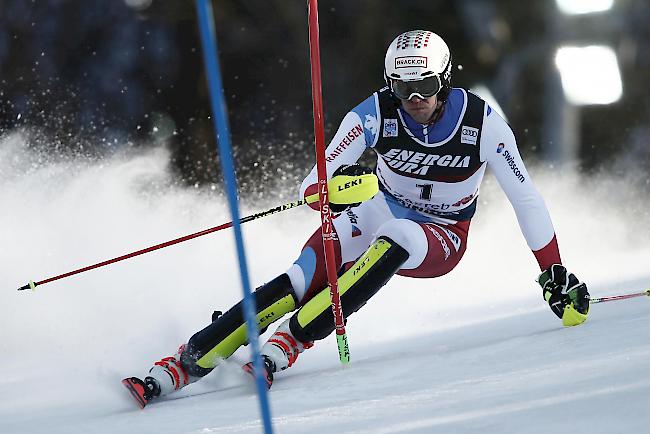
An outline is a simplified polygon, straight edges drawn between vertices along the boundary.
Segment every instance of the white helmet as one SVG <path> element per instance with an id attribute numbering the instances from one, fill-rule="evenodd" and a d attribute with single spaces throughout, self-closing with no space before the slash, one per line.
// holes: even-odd
<path id="1" fill-rule="evenodd" d="M 384 75 L 386 82 L 395 96 L 401 99 L 409 99 L 415 95 L 423 99 L 437 94 L 440 101 L 445 102 L 451 88 L 451 54 L 449 48 L 442 38 L 433 32 L 422 30 L 416 30 L 402 33 L 392 41 L 386 52 Z"/>

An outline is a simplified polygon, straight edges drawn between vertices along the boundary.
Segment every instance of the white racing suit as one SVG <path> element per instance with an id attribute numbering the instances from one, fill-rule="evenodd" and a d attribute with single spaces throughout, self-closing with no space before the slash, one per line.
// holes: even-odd
<path id="1" fill-rule="evenodd" d="M 476 211 L 479 188 L 488 165 L 514 208 L 522 233 L 542 269 L 561 261 L 550 216 L 526 169 L 518 151 L 513 132 L 503 118 L 479 97 L 461 88 L 452 89 L 441 116 L 433 124 L 419 125 L 400 106 L 386 87 L 368 97 L 346 115 L 326 151 L 327 173 L 331 175 L 340 165 L 356 163 L 367 148 L 377 153 L 376 173 L 380 182 L 380 193 L 370 200 L 337 216 L 334 225 L 338 240 L 336 248 L 339 265 L 354 261 L 367 249 L 373 240 L 383 235 L 390 238 L 406 249 L 410 256 L 397 274 L 414 277 L 436 277 L 451 271 L 460 260 L 465 250 L 470 220 Z M 318 230 L 307 243 L 297 261 L 288 271 L 292 285 L 302 303 L 325 286 L 326 278 L 320 235 Z M 301 194 L 305 196 L 316 192 L 317 175 L 315 166 L 302 184 Z"/>

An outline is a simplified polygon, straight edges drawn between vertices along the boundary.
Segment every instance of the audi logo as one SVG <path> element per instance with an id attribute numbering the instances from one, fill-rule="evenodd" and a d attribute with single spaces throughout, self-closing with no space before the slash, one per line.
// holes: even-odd
<path id="1" fill-rule="evenodd" d="M 465 135 L 475 137 L 479 136 L 478 135 L 478 131 L 470 129 L 464 128 L 462 130 L 462 134 Z"/>

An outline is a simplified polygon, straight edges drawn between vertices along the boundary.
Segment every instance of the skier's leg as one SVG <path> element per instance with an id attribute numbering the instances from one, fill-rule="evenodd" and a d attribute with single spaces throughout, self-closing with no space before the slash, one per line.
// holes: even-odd
<path id="1" fill-rule="evenodd" d="M 330 299 L 329 288 L 325 288 L 304 304 L 290 319 L 285 321 L 264 345 L 261 350 L 263 357 L 273 363 L 267 363 L 272 373 L 286 369 L 294 363 L 299 353 L 312 346 L 313 341 L 322 339 L 331 333 L 335 327 Z M 346 318 L 363 306 L 399 269 L 408 258 L 408 252 L 398 244 L 389 238 L 382 236 L 376 240 L 358 260 L 346 271 L 341 275 L 338 281 L 343 313 Z"/>
<path id="2" fill-rule="evenodd" d="M 349 269 L 340 276 L 338 281 L 343 313 L 346 318 L 363 306 L 373 295 L 377 293 L 400 268 L 408 258 L 408 253 L 405 249 L 388 237 L 380 236 L 367 250 Z M 290 319 L 289 328 L 293 336 L 301 342 L 311 342 L 325 338 L 333 331 L 335 326 L 328 287 L 323 290 L 302 306 Z"/>
<path id="3" fill-rule="evenodd" d="M 376 231 L 378 238 L 370 247 L 339 279 L 339 288 L 343 311 L 346 318 L 364 305 L 395 273 L 412 277 L 436 277 L 447 273 L 457 265 L 465 251 L 469 222 L 463 222 L 452 225 L 440 225 L 420 223 L 405 219 L 393 219 L 383 223 Z M 262 348 L 262 354 L 267 358 L 272 360 L 275 372 L 286 369 L 294 363 L 299 353 L 312 346 L 314 341 L 324 338 L 334 330 L 334 323 L 328 287 L 310 299 L 288 320 L 283 323 L 276 332 Z"/>
<path id="4" fill-rule="evenodd" d="M 247 342 L 245 322 L 243 311 L 243 302 L 239 302 L 227 312 L 217 318 L 207 327 L 193 335 L 188 342 L 186 350 L 181 357 L 182 362 L 190 374 L 202 377 L 208 373 L 223 359 L 227 358 L 235 352 L 239 347 Z M 296 308 L 297 300 L 287 274 L 282 274 L 259 288 L 253 293 L 257 310 L 257 323 L 260 329 L 264 330 L 272 323 Z"/>
<path id="5" fill-rule="evenodd" d="M 381 194 L 359 206 L 341 213 L 333 220 L 335 233 L 335 262 L 337 269 L 343 264 L 351 264 L 365 252 L 373 241 L 376 230 L 387 220 L 394 219 Z M 305 245 L 300 256 L 288 271 L 294 290 L 301 306 L 307 304 L 315 297 L 321 297 L 320 300 L 326 300 L 329 307 L 329 289 L 325 289 L 327 285 L 327 279 L 321 230 L 319 229 L 312 236 Z M 294 337 L 290 329 L 290 320 L 285 320 L 263 347 L 262 353 L 266 367 L 269 387 L 273 379 L 273 372 L 285 369 L 293 363 L 301 352 L 312 346 L 311 340 L 301 340 Z M 344 313 L 348 306 L 353 307 L 357 305 L 357 295 L 342 295 Z M 248 371 L 252 371 L 252 365 L 248 364 L 243 368 Z M 346 293 L 342 289 L 341 294 Z"/>
<path id="6" fill-rule="evenodd" d="M 245 322 L 243 314 L 243 305 L 241 301 L 223 315 L 215 311 L 212 323 L 192 336 L 186 344 L 182 345 L 176 355 L 162 359 L 150 369 L 149 376 L 145 378 L 144 385 L 152 397 L 167 394 L 195 381 L 208 374 L 223 359 L 227 358 L 247 341 Z M 305 244 L 299 259 L 288 271 L 257 289 L 254 293 L 259 328 L 263 331 L 272 323 L 287 313 L 296 309 L 300 300 L 310 288 L 326 286 L 326 279 L 321 236 L 319 228 Z M 337 263 L 341 263 L 339 245 L 336 241 Z"/>
<path id="7" fill-rule="evenodd" d="M 211 324 L 191 337 L 188 343 L 180 348 L 175 356 L 165 358 L 155 364 L 145 382 L 133 377 L 124 381 L 137 380 L 141 383 L 138 387 L 150 398 L 174 391 L 206 375 L 217 365 L 220 359 L 227 358 L 247 341 L 241 302 L 222 315 L 214 318 Z M 326 285 L 326 277 L 321 235 L 318 229 L 305 245 L 299 259 L 286 273 L 257 289 L 255 293 L 259 327 L 263 329 L 315 295 Z M 341 230 L 345 232 L 338 238 L 346 242 L 346 250 L 342 252 L 338 242 L 335 242 L 336 260 L 337 266 L 358 257 L 365 250 L 372 239 L 372 234 L 378 225 L 387 218 L 387 213 L 378 211 L 377 206 L 384 206 L 374 199 L 335 218 L 335 232 Z M 288 329 L 288 324 L 279 328 L 273 338 L 278 343 L 287 337 L 282 334 L 284 329 Z M 308 342 L 289 343 L 297 349 L 295 355 L 310 345 Z M 371 218 L 362 219 L 356 213 L 360 211 Z"/>
<path id="8" fill-rule="evenodd" d="M 224 314 L 214 316 L 212 323 L 192 336 L 186 344 L 182 345 L 174 356 L 164 358 L 153 365 L 144 381 L 134 377 L 124 380 L 134 395 L 140 395 L 142 407 L 151 399 L 177 390 L 199 379 L 209 373 L 219 362 L 233 354 L 239 347 L 247 342 L 246 329 L 243 313 L 243 303 L 239 302 Z M 294 311 L 298 303 L 289 278 L 285 273 L 258 288 L 253 294 L 257 310 L 257 323 L 259 328 L 263 329 L 289 312 Z M 137 394 L 133 389 L 137 388 Z"/>
<path id="9" fill-rule="evenodd" d="M 349 209 L 333 218 L 335 238 L 334 246 L 335 254 L 335 264 L 338 270 L 344 264 L 348 265 L 353 262 L 365 252 L 376 237 L 374 234 L 383 223 L 394 218 L 386 206 L 382 195 L 378 195 L 369 201 L 363 203 L 357 207 Z M 300 256 L 287 272 L 291 278 L 292 283 L 301 306 L 327 286 L 327 279 L 322 236 L 320 227 L 312 236 L 304 246 Z"/>
<path id="10" fill-rule="evenodd" d="M 409 250 L 412 254 L 407 262 L 397 274 L 408 277 L 423 278 L 429 278 L 438 277 L 448 273 L 455 268 L 465 253 L 470 222 L 466 221 L 450 225 L 427 223 L 420 223 L 410 222 L 409 239 L 421 238 L 423 233 L 426 238 L 426 242 L 418 241 L 410 244 Z M 389 236 L 391 235 L 392 227 L 387 227 L 384 232 Z M 407 242 L 403 240 L 398 242 Z"/>
<path id="11" fill-rule="evenodd" d="M 300 301 L 321 290 L 327 283 L 327 279 L 321 230 L 319 227 L 307 241 L 303 247 L 300 255 L 294 263 L 287 271 L 288 275 L 297 298 Z M 335 241 L 334 246 L 336 267 L 341 267 L 341 250 L 339 241 Z"/>

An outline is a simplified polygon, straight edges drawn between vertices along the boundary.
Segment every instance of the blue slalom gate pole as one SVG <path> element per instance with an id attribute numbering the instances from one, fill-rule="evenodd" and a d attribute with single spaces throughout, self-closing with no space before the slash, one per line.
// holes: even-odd
<path id="1" fill-rule="evenodd" d="M 226 106 L 223 90 L 218 54 L 212 7 L 210 0 L 196 0 L 196 4 L 205 65 L 215 129 L 215 137 L 217 142 L 233 225 L 239 262 L 244 296 L 243 303 L 244 316 L 246 321 L 248 339 L 252 354 L 257 388 L 265 434 L 273 433 L 265 379 L 261 375 L 265 372 L 259 350 L 255 302 L 251 294 L 247 265 L 239 215 L 237 195 L 237 184 L 234 171 Z"/>

